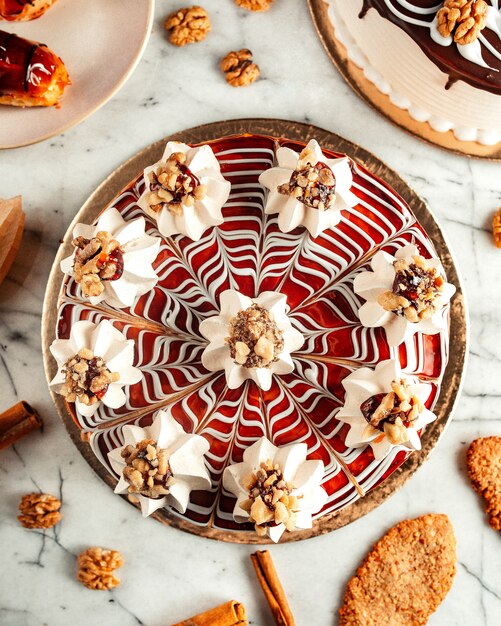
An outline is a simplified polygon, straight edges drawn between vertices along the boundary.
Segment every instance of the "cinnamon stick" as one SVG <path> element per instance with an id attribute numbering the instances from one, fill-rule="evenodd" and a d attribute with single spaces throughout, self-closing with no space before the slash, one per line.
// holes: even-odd
<path id="1" fill-rule="evenodd" d="M 270 552 L 266 551 L 259 551 L 251 554 L 251 559 L 258 579 L 270 608 L 276 625 L 279 626 L 295 626 L 295 621 L 289 606 L 285 592 L 282 586 L 273 562 Z"/>
<path id="2" fill-rule="evenodd" d="M 210 610 L 173 625 L 171 626 L 248 626 L 248 622 L 244 605 L 238 602 L 233 600 Z"/>
<path id="3" fill-rule="evenodd" d="M 0 414 L 0 450 L 1 450 L 13 444 L 21 438 L 32 431 L 41 427 L 43 423 L 37 412 L 26 402 L 22 401 Z"/>

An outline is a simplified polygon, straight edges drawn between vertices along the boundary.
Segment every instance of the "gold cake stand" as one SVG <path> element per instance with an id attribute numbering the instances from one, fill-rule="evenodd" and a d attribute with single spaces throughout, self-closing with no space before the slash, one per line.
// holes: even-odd
<path id="1" fill-rule="evenodd" d="M 69 227 L 63 243 L 56 255 L 47 286 L 42 317 L 42 347 L 47 381 L 51 380 L 56 372 L 56 364 L 48 348 L 55 338 L 57 308 L 63 277 L 59 267 L 61 260 L 72 253 L 71 234 L 76 222 L 92 223 L 108 204 L 146 167 L 160 158 L 167 141 L 176 140 L 194 144 L 227 136 L 249 133 L 288 138 L 306 143 L 311 138 L 315 138 L 324 148 L 346 154 L 392 186 L 410 206 L 436 247 L 450 282 L 456 285 L 457 291 L 451 305 L 450 340 L 450 356 L 435 409 L 437 419 L 427 427 L 422 439 L 422 451 L 414 453 L 385 481 L 366 495 L 340 511 L 329 514 L 315 521 L 312 529 L 285 533 L 280 542 L 296 541 L 324 534 L 350 523 L 370 512 L 400 488 L 429 456 L 443 434 L 450 420 L 460 392 L 465 368 L 468 344 L 468 316 L 460 275 L 452 254 L 441 229 L 425 202 L 405 183 L 401 177 L 368 151 L 335 134 L 311 125 L 296 122 L 272 119 L 243 119 L 213 123 L 185 130 L 155 142 L 131 158 L 109 175 L 90 196 L 78 212 Z M 236 532 L 198 526 L 178 517 L 172 512 L 162 509 L 153 514 L 158 521 L 197 535 L 228 542 L 255 544 L 270 543 L 267 539 L 258 538 L 253 532 Z M 73 420 L 62 397 L 51 391 L 52 398 L 59 414 L 76 447 L 93 470 L 113 489 L 116 481 L 94 455 L 88 443 L 81 438 L 81 432 Z"/>
<path id="2" fill-rule="evenodd" d="M 323 0 L 307 0 L 315 27 L 322 43 L 330 59 L 338 69 L 345 80 L 358 95 L 370 106 L 397 126 L 412 135 L 426 142 L 461 155 L 497 161 L 501 159 L 501 143 L 491 146 L 486 146 L 476 142 L 458 141 L 452 131 L 444 132 L 438 132 L 434 130 L 425 122 L 419 122 L 412 118 L 406 110 L 401 109 L 393 104 L 388 96 L 380 92 L 365 76 L 362 70 L 348 58 L 345 47 L 337 40 L 333 26 L 328 16 L 328 4 Z"/>

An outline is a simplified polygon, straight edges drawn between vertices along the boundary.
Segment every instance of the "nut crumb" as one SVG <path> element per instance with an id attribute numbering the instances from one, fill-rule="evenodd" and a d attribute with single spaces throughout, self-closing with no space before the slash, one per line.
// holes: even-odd
<path id="1" fill-rule="evenodd" d="M 110 384 L 119 380 L 119 373 L 110 371 L 107 367 L 106 362 L 100 357 L 95 356 L 92 350 L 83 347 L 80 351 L 66 362 L 62 371 L 65 377 L 65 381 L 60 392 L 65 398 L 67 402 L 76 402 L 77 400 L 86 405 L 92 405 L 100 401 L 107 391 Z"/>
<path id="2" fill-rule="evenodd" d="M 160 164 L 156 169 L 149 174 L 149 192 L 146 197 L 149 209 L 156 214 L 165 207 L 172 214 L 177 216 L 182 215 L 184 211 L 183 207 L 192 207 L 199 201 L 204 199 L 206 192 L 205 186 L 201 184 L 197 176 L 192 172 L 186 163 L 187 158 L 185 153 L 177 152 L 170 155 L 165 163 Z"/>
<path id="3" fill-rule="evenodd" d="M 235 0 L 235 3 L 242 8 L 246 9 L 250 11 L 257 12 L 265 11 L 269 10 L 272 4 L 273 0 Z"/>
<path id="4" fill-rule="evenodd" d="M 165 27 L 169 33 L 169 41 L 174 45 L 181 47 L 185 45 L 203 41 L 211 29 L 211 23 L 207 11 L 201 7 L 197 6 L 193 6 L 189 8 L 183 8 L 170 14 L 166 20 Z"/>
<path id="5" fill-rule="evenodd" d="M 295 198 L 307 207 L 317 209 L 321 211 L 330 209 L 336 198 L 336 181 L 332 170 L 324 163 L 319 162 L 315 153 L 311 150 L 305 147 L 300 154 L 297 166 L 293 172 L 289 181 L 277 187 L 278 193 Z"/>
<path id="6" fill-rule="evenodd" d="M 285 524 L 286 530 L 293 531 L 296 526 L 296 515 L 299 509 L 299 496 L 291 494 L 295 487 L 290 483 L 285 481 L 282 470 L 278 464 L 273 465 L 269 460 L 261 464 L 258 469 L 242 479 L 242 485 L 248 492 L 248 499 L 241 503 L 241 508 L 249 513 L 249 520 L 254 524 L 257 536 L 266 536 L 267 528 L 271 525 Z"/>
<path id="7" fill-rule="evenodd" d="M 429 319 L 438 311 L 442 309 L 444 305 L 442 294 L 445 284 L 445 280 L 432 260 L 426 259 L 420 255 L 415 255 L 410 263 L 402 259 L 394 261 L 395 277 L 392 290 L 382 292 L 378 298 L 378 302 L 383 309 L 393 312 L 397 315 L 405 317 L 409 322 L 414 323 Z"/>
<path id="8" fill-rule="evenodd" d="M 78 566 L 77 579 L 85 586 L 90 589 L 97 590 L 108 590 L 116 587 L 120 584 L 120 580 L 113 575 L 113 571 L 123 565 L 123 558 L 120 552 L 98 547 L 92 547 L 81 553 L 78 557 Z"/>
<path id="9" fill-rule="evenodd" d="M 169 462 L 169 451 L 158 447 L 157 442 L 153 440 L 145 439 L 134 445 L 127 445 L 122 450 L 121 455 L 126 464 L 123 470 L 123 478 L 129 483 L 128 494 L 139 494 L 145 497 L 156 499 L 161 498 L 169 494 L 169 489 L 173 481 L 173 476 Z"/>
<path id="10" fill-rule="evenodd" d="M 269 311 L 254 302 L 249 308 L 239 311 L 229 322 L 229 336 L 226 340 L 230 350 L 230 354 L 236 363 L 247 368 L 270 367 L 271 363 L 276 362 L 284 347 L 283 332 L 278 327 Z"/>
<path id="11" fill-rule="evenodd" d="M 220 62 L 220 68 L 225 74 L 226 81 L 233 87 L 246 86 L 256 81 L 260 74 L 260 69 L 253 61 L 253 56 L 251 51 L 247 49 L 240 49 L 242 50 L 229 52 Z"/>
<path id="12" fill-rule="evenodd" d="M 390 392 L 377 394 L 370 397 L 359 407 L 370 428 L 380 431 L 385 434 L 393 445 L 398 445 L 408 441 L 407 429 L 417 420 L 425 407 L 419 397 L 414 394 L 412 388 L 405 379 L 393 380 Z"/>
<path id="13" fill-rule="evenodd" d="M 23 527 L 31 529 L 47 529 L 52 527 L 60 521 L 62 517 L 59 511 L 61 507 L 61 501 L 57 498 L 49 494 L 45 494 L 31 493 L 23 496 L 20 502 L 19 507 L 21 514 L 18 519 Z"/>
<path id="14" fill-rule="evenodd" d="M 124 251 L 117 240 L 107 231 L 100 231 L 91 239 L 80 236 L 71 241 L 75 249 L 74 264 L 73 269 L 75 282 L 79 284 L 85 297 L 95 297 L 101 295 L 104 290 L 104 282 L 117 280 L 121 278 L 124 268 Z"/>

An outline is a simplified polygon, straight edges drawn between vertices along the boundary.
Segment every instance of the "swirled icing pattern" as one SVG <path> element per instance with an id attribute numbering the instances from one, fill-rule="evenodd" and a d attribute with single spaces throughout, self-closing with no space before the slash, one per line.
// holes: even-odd
<path id="1" fill-rule="evenodd" d="M 450 76 L 449 86 L 454 81 L 463 80 L 475 87 L 497 94 L 501 94 L 501 13 L 499 0 L 486 0 L 488 5 L 487 22 L 485 27 L 480 33 L 477 40 L 467 45 L 454 44 L 451 38 L 447 39 L 441 37 L 436 28 L 435 14 L 444 4 L 435 0 L 363 0 L 363 7 L 360 17 L 364 16 L 370 8 L 374 8 L 383 16 L 404 30 L 423 50 L 430 59 L 444 72 Z"/>
<path id="2" fill-rule="evenodd" d="M 160 280 L 153 291 L 141 297 L 131 309 L 121 310 L 85 303 L 72 277 L 64 282 L 58 318 L 58 337 L 67 337 L 72 324 L 81 319 L 109 320 L 136 344 L 135 364 L 145 374 L 141 382 L 128 388 L 126 405 L 114 410 L 102 406 L 90 419 L 71 412 L 79 428 L 93 432 L 92 451 L 113 475 L 106 453 L 123 443 L 122 429 L 125 424 L 151 425 L 153 413 L 166 405 L 185 430 L 205 437 L 211 446 L 206 456 L 212 481 L 211 490 L 194 492 L 184 518 L 194 524 L 232 530 L 252 530 L 250 525 L 237 525 L 232 518 L 234 499 L 222 490 L 222 473 L 227 464 L 241 462 L 244 450 L 264 434 L 277 446 L 299 441 L 307 443 L 309 458 L 322 460 L 325 467 L 323 484 L 329 499 L 317 518 L 348 505 L 388 477 L 405 459 L 409 452 L 397 447 L 384 460 L 376 462 L 370 449 L 352 449 L 344 445 L 348 427 L 335 418 L 345 396 L 341 380 L 359 366 L 372 366 L 384 359 L 397 358 L 405 371 L 422 377 L 434 386 L 427 407 L 433 408 L 447 359 L 448 335 L 418 336 L 397 348 L 389 348 L 382 329 L 362 328 L 356 312 L 362 303 L 352 290 L 355 275 L 366 268 L 373 254 L 382 248 L 392 254 L 401 246 L 414 241 L 424 256 L 434 254 L 433 246 L 403 200 L 394 191 L 358 165 L 353 165 L 354 188 L 360 204 L 343 213 L 339 226 L 313 239 L 303 227 L 286 234 L 279 231 L 277 217 L 264 215 L 265 189 L 257 182 L 260 173 L 273 165 L 275 140 L 257 136 L 244 136 L 211 142 L 224 176 L 231 181 L 231 195 L 223 209 L 224 223 L 205 232 L 198 243 L 180 235 L 163 239 L 155 266 Z M 262 391 L 251 381 L 234 390 L 227 389 L 223 372 L 207 372 L 200 361 L 205 342 L 199 332 L 199 321 L 218 312 L 219 294 L 230 287 L 252 297 L 263 291 L 276 290 L 286 294 L 292 323 L 307 339 L 301 349 L 294 355 L 294 373 L 274 378 L 269 391 Z M 136 202 L 143 190 L 142 179 L 135 180 L 113 203 L 127 221 L 142 214 Z M 160 236 L 153 222 L 147 218 L 147 234 Z M 301 150 L 299 143 L 282 141 L 282 145 Z M 330 158 L 341 156 L 325 152 Z"/>

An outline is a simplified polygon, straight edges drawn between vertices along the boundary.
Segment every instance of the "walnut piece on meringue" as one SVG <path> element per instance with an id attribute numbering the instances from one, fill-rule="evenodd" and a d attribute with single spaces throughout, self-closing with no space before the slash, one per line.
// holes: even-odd
<path id="1" fill-rule="evenodd" d="M 284 524 L 287 530 L 292 531 L 296 526 L 296 514 L 299 509 L 299 497 L 291 494 L 295 486 L 285 481 L 280 466 L 268 460 L 260 465 L 258 469 L 242 479 L 242 486 L 249 491 L 249 498 L 240 504 L 241 508 L 249 513 L 249 521 L 254 523 L 256 532 L 259 536 L 266 536 L 268 526 L 273 525 Z"/>
<path id="2" fill-rule="evenodd" d="M 175 152 L 170 155 L 165 164 L 161 164 L 153 171 L 149 172 L 150 192 L 147 196 L 147 201 L 150 209 L 155 212 L 159 211 L 165 206 L 174 215 L 181 215 L 183 211 L 183 206 L 193 206 L 196 200 L 204 199 L 206 192 L 205 187 L 189 168 L 186 164 L 186 154 L 182 152 Z"/>
<path id="3" fill-rule="evenodd" d="M 405 443 L 408 439 L 407 428 L 417 420 L 424 408 L 423 402 L 412 390 L 407 380 L 402 378 L 391 382 L 391 392 L 373 395 L 363 402 L 360 409 L 370 428 L 378 430 L 388 437 L 389 441 L 394 445 Z"/>
<path id="4" fill-rule="evenodd" d="M 249 308 L 242 310 L 230 320 L 230 334 L 226 341 L 229 347 L 231 356 L 236 362 L 246 368 L 269 367 L 271 363 L 276 362 L 284 347 L 283 333 L 278 327 L 274 320 L 271 312 L 258 304 L 254 302 Z"/>
<path id="5" fill-rule="evenodd" d="M 442 293 L 444 289 L 445 279 L 440 273 L 437 267 L 420 255 L 414 255 L 411 263 L 404 259 L 394 260 L 395 278 L 391 290 L 382 292 L 378 298 L 378 303 L 387 311 L 391 311 L 406 318 L 409 322 L 416 323 L 420 321 L 429 319 L 438 311 L 442 309 L 443 305 Z"/>
<path id="6" fill-rule="evenodd" d="M 82 348 L 79 352 L 69 359 L 64 366 L 62 372 L 65 376 L 65 382 L 60 392 L 65 398 L 67 402 L 75 402 L 77 400 L 86 405 L 91 405 L 99 402 L 106 393 L 110 384 L 116 382 L 120 379 L 119 373 L 110 371 L 107 366 L 105 361 L 101 357 L 95 356 L 92 350 L 87 348 Z"/>
<path id="7" fill-rule="evenodd" d="M 336 187 L 336 181 L 332 170 L 324 163 L 320 162 L 316 153 L 306 146 L 300 154 L 297 166 L 293 172 L 289 181 L 277 187 L 278 193 L 296 198 L 306 206 L 320 210 L 327 210 L 334 204 L 336 197 L 335 191 Z"/>
<path id="8" fill-rule="evenodd" d="M 156 499 L 169 494 L 173 476 L 169 461 L 169 451 L 158 446 L 156 441 L 152 439 L 144 439 L 133 445 L 129 444 L 122 449 L 121 456 L 126 464 L 122 472 L 124 478 L 129 484 L 128 493 L 133 494 L 140 494 L 146 497 Z"/>
<path id="9" fill-rule="evenodd" d="M 117 240 L 107 231 L 101 231 L 89 240 L 81 235 L 72 240 L 72 244 L 75 248 L 74 264 L 73 269 L 75 281 L 80 285 L 83 295 L 87 297 L 93 297 L 101 295 L 104 290 L 103 281 L 112 281 L 117 280 L 122 276 L 124 268 L 123 250 Z"/>

